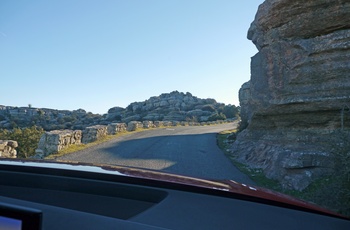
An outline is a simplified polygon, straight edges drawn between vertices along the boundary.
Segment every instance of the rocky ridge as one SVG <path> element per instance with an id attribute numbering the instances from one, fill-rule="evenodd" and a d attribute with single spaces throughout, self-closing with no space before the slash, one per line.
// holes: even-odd
<path id="1" fill-rule="evenodd" d="M 172 91 L 174 92 L 161 94 L 162 95 L 152 97 L 144 101 L 131 103 L 127 108 L 116 107 L 109 109 L 107 116 L 107 120 L 114 121 L 128 122 L 133 120 L 142 121 L 186 121 L 193 120 L 203 122 L 217 120 L 228 118 L 232 118 L 236 116 L 239 110 L 234 106 L 226 106 L 222 103 L 218 103 L 213 99 L 201 99 L 194 96 L 190 93 L 184 93 L 176 91 Z"/>
<path id="2" fill-rule="evenodd" d="M 245 130 L 239 134 L 231 150 L 232 154 L 240 161 L 254 168 L 262 168 L 267 177 L 280 181 L 284 188 L 290 189 L 303 190 L 314 180 L 323 176 L 333 174 L 336 170 L 336 158 L 339 153 L 350 154 L 350 149 L 346 149 L 350 139 L 350 39 L 350 2 L 346 0 L 312 0 L 308 1 L 266 0 L 260 7 L 248 32 L 248 37 L 255 44 L 259 51 L 251 60 L 251 79 L 241 87 L 239 94 L 240 98 L 242 125 Z"/>
<path id="3" fill-rule="evenodd" d="M 196 97 L 189 93 L 186 94 L 175 91 L 170 93 L 165 93 L 158 96 L 152 97 L 145 101 L 131 103 L 127 108 L 115 107 L 109 109 L 108 113 L 103 115 L 96 114 L 80 109 L 71 111 L 67 110 L 59 110 L 44 108 L 22 107 L 6 106 L 0 105 L 0 129 L 12 129 L 16 127 L 27 127 L 35 125 L 42 128 L 47 131 L 68 129 L 75 130 L 82 130 L 88 127 L 98 125 L 107 125 L 112 122 L 121 123 L 119 122 L 128 123 L 131 121 L 198 121 L 208 121 L 223 120 L 226 118 L 233 118 L 238 114 L 239 109 L 233 105 L 226 105 L 222 103 L 218 103 L 213 99 L 201 99 Z"/>
<path id="4" fill-rule="evenodd" d="M 46 130 L 71 129 L 83 129 L 89 126 L 100 124 L 107 124 L 103 116 L 89 112 L 84 111 L 86 110 L 80 109 L 71 111 L 67 110 L 60 110 L 44 108 L 22 107 L 6 106 L 0 105 L 0 128 L 7 129 L 11 129 L 17 127 L 21 128 L 35 125 L 41 127 Z"/>

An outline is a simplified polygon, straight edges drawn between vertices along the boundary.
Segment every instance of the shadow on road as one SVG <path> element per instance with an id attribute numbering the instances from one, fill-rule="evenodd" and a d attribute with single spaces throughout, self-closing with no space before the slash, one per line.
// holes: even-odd
<path id="1" fill-rule="evenodd" d="M 84 153 L 75 156 L 71 155 L 71 159 L 76 161 L 117 165 L 142 168 L 155 170 L 206 179 L 229 179 L 247 183 L 248 178 L 236 168 L 232 164 L 218 147 L 216 143 L 216 133 L 208 133 L 204 134 L 176 135 L 168 135 L 147 137 L 108 143 L 107 145 L 83 151 Z"/>

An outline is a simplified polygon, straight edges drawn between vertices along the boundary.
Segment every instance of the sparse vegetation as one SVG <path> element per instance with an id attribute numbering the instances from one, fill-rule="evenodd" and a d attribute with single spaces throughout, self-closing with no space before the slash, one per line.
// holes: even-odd
<path id="1" fill-rule="evenodd" d="M 226 118 L 225 114 L 221 113 L 216 113 L 212 115 L 208 118 L 208 121 L 214 121 L 221 120 L 225 120 Z"/>
<path id="2" fill-rule="evenodd" d="M 239 106 L 237 107 L 234 105 L 225 105 L 222 109 L 222 111 L 218 111 L 224 114 L 227 118 L 233 118 L 239 116 L 240 111 L 240 107 Z"/>
<path id="3" fill-rule="evenodd" d="M 18 142 L 17 155 L 18 158 L 27 158 L 32 156 L 35 154 L 35 150 L 37 147 L 41 136 L 44 132 L 44 130 L 35 126 L 31 126 L 33 127 L 25 128 L 15 128 L 12 130 L 0 129 L 0 139 L 3 140 L 14 140 Z"/>

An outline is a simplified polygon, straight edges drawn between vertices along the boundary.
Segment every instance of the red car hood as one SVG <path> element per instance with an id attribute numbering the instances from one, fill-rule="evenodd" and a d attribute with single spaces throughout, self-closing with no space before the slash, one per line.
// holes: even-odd
<path id="1" fill-rule="evenodd" d="M 120 166 L 106 165 L 85 163 L 35 160 L 11 159 L 0 159 L 0 168 L 8 166 L 17 166 L 41 168 L 49 168 L 67 170 L 79 171 L 95 173 L 108 174 L 127 177 L 145 179 L 153 181 L 159 181 L 179 185 L 192 186 L 198 188 L 214 190 L 229 194 L 241 195 L 244 197 L 254 198 L 246 200 L 262 200 L 267 204 L 271 203 L 280 205 L 281 206 L 298 207 L 302 209 L 339 217 L 343 218 L 345 217 L 318 206 L 268 189 L 244 184 L 231 180 L 209 180 L 161 172 L 144 169 Z"/>

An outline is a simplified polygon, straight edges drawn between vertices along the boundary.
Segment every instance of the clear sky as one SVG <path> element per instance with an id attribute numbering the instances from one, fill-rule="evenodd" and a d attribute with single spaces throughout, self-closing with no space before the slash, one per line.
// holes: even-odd
<path id="1" fill-rule="evenodd" d="M 246 38 L 248 29 L 262 0 L 235 1 L 231 0 L 48 0 L 0 0 L 0 105 L 23 106 L 30 104 L 34 107 L 73 110 L 81 108 L 94 113 L 106 113 L 109 108 L 116 106 L 125 107 L 132 102 L 145 100 L 150 97 L 177 90 L 184 93 L 189 92 L 200 98 L 213 98 L 222 103 L 239 105 L 238 92 L 240 86 L 250 78 L 250 59 L 257 51 L 253 43 Z"/>

